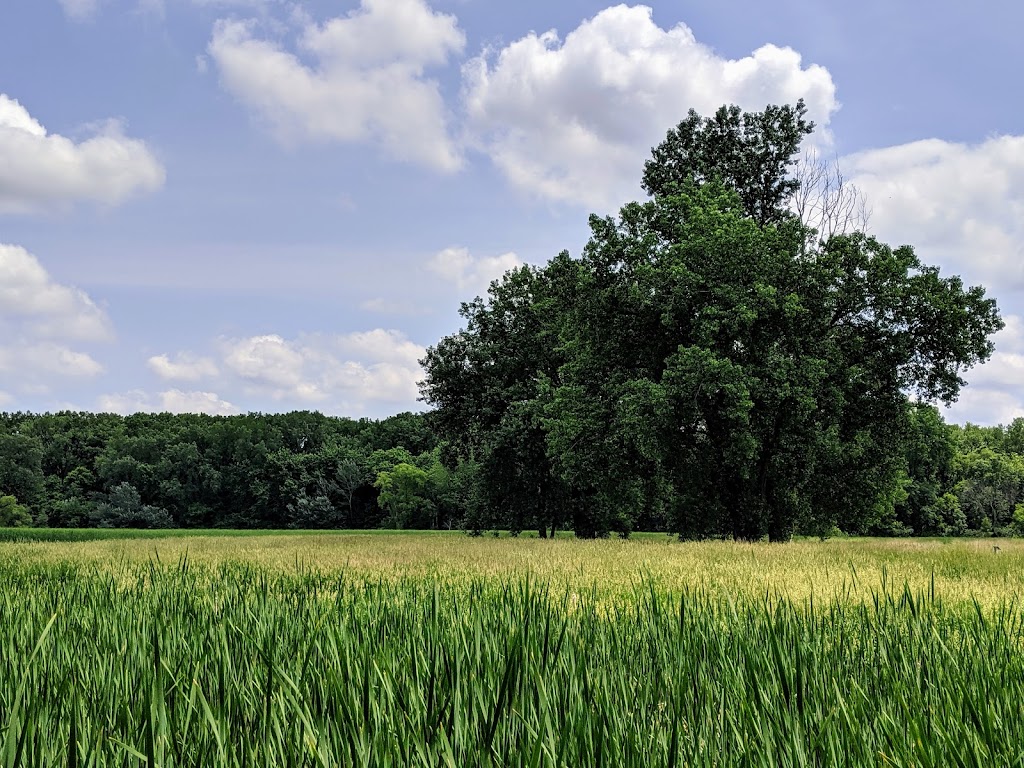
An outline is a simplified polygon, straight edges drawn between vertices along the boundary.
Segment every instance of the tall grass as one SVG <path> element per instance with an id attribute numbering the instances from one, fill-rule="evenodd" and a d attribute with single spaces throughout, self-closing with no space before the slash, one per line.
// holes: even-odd
<path id="1" fill-rule="evenodd" d="M 23 527 L 0 527 L 0 543 L 117 541 L 143 539 L 186 539 L 197 537 L 233 538 L 262 537 L 269 535 L 284 537 L 304 537 L 312 534 L 322 536 L 340 535 L 357 536 L 408 535 L 408 531 L 390 530 L 311 531 L 287 529 L 269 531 L 265 529 L 139 529 L 117 528 L 45 528 Z M 416 531 L 415 536 L 445 536 L 458 535 L 458 532 L 438 531 Z"/>
<path id="2" fill-rule="evenodd" d="M 978 601 L 987 609 L 1024 592 L 1024 540 L 999 539 L 1000 551 L 995 551 L 991 540 L 947 540 L 869 539 L 795 542 L 779 545 L 720 542 L 677 542 L 666 539 L 606 540 L 602 541 L 471 538 L 459 533 L 361 532 L 204 532 L 136 539 L 138 532 L 124 531 L 113 538 L 60 542 L 0 542 L 0 562 L 12 556 L 27 562 L 93 564 L 105 568 L 132 563 L 144 564 L 154 557 L 171 563 L 183 558 L 212 567 L 227 560 L 242 560 L 276 570 L 294 571 L 297 562 L 330 572 L 344 570 L 352 577 L 439 580 L 447 582 L 486 579 L 515 580 L 528 575 L 557 589 L 584 590 L 595 586 L 602 596 L 630 596 L 639 575 L 667 590 L 690 588 L 716 594 L 758 597 L 768 591 L 781 593 L 801 603 L 814 598 L 820 602 L 838 595 L 849 601 L 871 600 L 871 590 L 884 582 L 907 583 L 913 592 L 934 590 L 947 601 Z"/>
<path id="3" fill-rule="evenodd" d="M 123 564 L 117 568 L 13 559 L 0 566 L 0 766 L 881 766 L 1024 766 L 1024 612 L 1014 599 L 988 609 L 972 602 L 948 603 L 932 591 L 885 584 L 867 601 L 797 601 L 774 594 L 730 597 L 691 588 L 671 592 L 647 581 L 611 602 L 594 592 L 554 588 L 526 577 L 449 582 L 439 578 L 382 579 L 308 570 L 292 573 L 239 563 Z"/>

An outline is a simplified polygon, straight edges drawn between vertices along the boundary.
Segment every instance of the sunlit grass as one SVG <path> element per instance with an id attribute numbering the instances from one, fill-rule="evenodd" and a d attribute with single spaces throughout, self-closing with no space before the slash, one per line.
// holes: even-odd
<path id="1" fill-rule="evenodd" d="M 465 766 L 765 766 L 1024 766 L 1024 607 L 1019 599 L 1024 545 L 1013 542 L 955 541 L 805 541 L 785 545 L 681 544 L 662 537 L 601 541 L 470 538 L 460 535 L 329 533 L 112 539 L 76 542 L 0 544 L 0 766 L 411 766 L 461 768 Z"/>
<path id="2" fill-rule="evenodd" d="M 946 601 L 976 600 L 987 608 L 1016 595 L 1024 589 L 1024 540 L 961 540 L 865 539 L 808 540 L 779 545 L 722 542 L 680 543 L 662 535 L 626 540 L 583 541 L 567 538 L 553 540 L 471 537 L 459 533 L 289 532 L 238 536 L 206 532 L 202 535 L 139 539 L 125 538 L 55 543 L 0 543 L 0 559 L 15 557 L 31 562 L 96 563 L 108 568 L 124 563 L 175 562 L 186 556 L 194 562 L 213 564 L 229 561 L 243 561 L 287 573 L 299 568 L 329 574 L 342 570 L 353 576 L 394 579 L 403 577 L 440 579 L 450 582 L 513 578 L 527 574 L 558 587 L 593 590 L 604 596 L 628 594 L 640 578 L 665 589 L 696 588 L 715 594 L 759 596 L 780 594 L 794 600 L 864 600 L 875 590 L 894 584 L 925 592 L 933 590 Z"/>

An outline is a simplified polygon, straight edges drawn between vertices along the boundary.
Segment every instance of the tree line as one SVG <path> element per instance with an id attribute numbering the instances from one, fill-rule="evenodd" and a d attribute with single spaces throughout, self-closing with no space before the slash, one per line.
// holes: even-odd
<path id="1" fill-rule="evenodd" d="M 493 504 L 497 492 L 475 462 L 457 459 L 448 466 L 442 457 L 453 450 L 434 433 L 431 414 L 406 413 L 378 421 L 337 418 L 309 412 L 274 415 L 215 416 L 158 414 L 119 415 L 65 412 L 53 414 L 0 413 L 0 526 L 360 529 L 377 528 L 538 531 L 571 530 L 582 536 L 625 534 L 635 530 L 672 532 L 675 525 L 664 509 L 645 509 L 635 518 L 618 518 L 614 529 L 578 528 L 568 508 Z M 813 517 L 797 521 L 796 534 L 945 535 L 1024 535 L 1024 418 L 996 427 L 946 424 L 933 406 L 914 404 L 892 492 L 877 502 L 871 515 L 852 517 L 840 506 L 829 529 Z"/>
<path id="2" fill-rule="evenodd" d="M 139 414 L 129 416 L 68 412 L 53 414 L 8 413 L 0 415 L 0 496 L 0 525 L 22 524 L 58 527 L 323 528 L 451 528 L 464 517 L 460 471 L 449 472 L 440 462 L 437 442 L 423 416 L 405 413 L 380 421 L 333 418 L 310 412 L 222 417 L 199 415 Z"/>
<path id="3" fill-rule="evenodd" d="M 404 414 L 379 422 L 331 419 L 312 413 L 223 417 L 152 415 L 6 415 L 0 425 L 0 489 L 8 518 L 57 525 L 291 527 L 399 527 L 534 530 L 544 537 L 569 528 L 583 538 L 661 529 L 683 537 L 787 540 L 795 534 L 873 533 L 914 534 L 1010 533 L 1019 522 L 1019 425 L 991 431 L 945 426 L 934 406 L 957 400 L 966 370 L 992 356 L 992 335 L 1003 327 L 994 299 L 923 262 L 908 244 L 894 248 L 865 233 L 864 200 L 836 172 L 798 160 L 813 126 L 800 102 L 750 113 L 725 105 L 709 118 L 690 112 L 654 150 L 641 175 L 647 200 L 624 205 L 618 216 L 590 216 L 591 238 L 577 258 L 564 251 L 542 266 L 522 266 L 492 283 L 486 295 L 460 305 L 465 327 L 426 350 L 421 397 L 432 409 L 425 415 Z"/>

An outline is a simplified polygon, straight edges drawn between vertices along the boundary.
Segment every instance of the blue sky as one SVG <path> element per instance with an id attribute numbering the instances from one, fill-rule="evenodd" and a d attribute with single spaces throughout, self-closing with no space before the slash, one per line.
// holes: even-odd
<path id="1" fill-rule="evenodd" d="M 707 114 L 726 101 L 751 109 L 804 97 L 818 123 L 815 144 L 863 193 L 872 212 L 869 230 L 887 242 L 914 244 L 923 260 L 987 286 L 1008 320 L 992 362 L 967 374 L 971 384 L 947 415 L 952 420 L 999 424 L 1024 413 L 1024 109 L 1016 95 L 1024 51 L 1017 41 L 1024 13 L 1016 4 L 908 3 L 874 0 L 853 4 L 697 0 L 634 6 L 581 2 L 486 3 L 479 0 L 386 0 L 291 2 L 283 0 L 4 0 L 0 13 L 0 409 L 235 412 L 316 409 L 330 414 L 378 417 L 421 407 L 416 401 L 417 360 L 429 344 L 458 328 L 457 306 L 511 265 L 543 262 L 564 248 L 577 254 L 587 239 L 586 217 L 640 196 L 639 179 L 645 155 L 691 107 Z"/>

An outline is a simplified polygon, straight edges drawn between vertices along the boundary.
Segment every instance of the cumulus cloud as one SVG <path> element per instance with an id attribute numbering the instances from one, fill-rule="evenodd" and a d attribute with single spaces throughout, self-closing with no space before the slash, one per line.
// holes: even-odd
<path id="1" fill-rule="evenodd" d="M 523 262 L 512 252 L 490 257 L 474 257 L 465 247 L 449 247 L 436 254 L 428 263 L 427 268 L 452 283 L 461 291 L 471 291 L 480 294 L 484 293 L 492 281 L 499 278 L 507 271 L 522 266 Z"/>
<path id="2" fill-rule="evenodd" d="M 32 342 L 23 340 L 7 341 L 0 346 L 0 373 L 4 374 L 6 381 L 20 383 L 28 391 L 40 391 L 48 388 L 46 383 L 54 377 L 94 377 L 103 371 L 103 366 L 86 353 L 74 350 L 65 345 L 54 342 Z"/>
<path id="3" fill-rule="evenodd" d="M 487 51 L 464 66 L 464 102 L 469 130 L 476 143 L 514 184 L 541 197 L 609 209 L 642 194 L 639 183 L 642 166 L 651 149 L 693 108 L 708 115 L 724 103 L 735 103 L 747 109 L 763 109 L 768 103 L 792 103 L 804 97 L 811 117 L 818 123 L 818 140 L 827 139 L 826 125 L 838 105 L 829 71 L 817 65 L 804 66 L 799 52 L 767 44 L 741 60 L 725 59 L 697 40 L 684 23 L 666 30 L 655 24 L 650 7 L 618 5 L 601 11 L 561 39 L 555 31 L 528 35 L 497 51 Z"/>
<path id="4" fill-rule="evenodd" d="M 1024 380 L 1024 322 L 1019 315 L 1009 315 L 1004 318 L 1005 327 L 993 337 L 995 351 L 991 359 L 985 364 L 974 369 L 966 375 L 972 384 L 980 388 L 1017 388 Z"/>
<path id="5" fill-rule="evenodd" d="M 437 82 L 426 76 L 426 69 L 444 65 L 451 54 L 461 52 L 466 42 L 454 16 L 434 12 L 423 0 L 362 0 L 359 9 L 321 24 L 302 19 L 295 52 L 288 50 L 283 42 L 260 37 L 256 21 L 221 20 L 217 24 L 207 51 L 219 70 L 223 87 L 267 122 L 280 138 L 289 141 L 300 139 L 348 142 L 374 142 L 392 157 L 444 171 L 456 170 L 462 162 L 448 132 L 446 109 Z"/>
<path id="6" fill-rule="evenodd" d="M 968 281 L 985 283 L 1000 291 L 1024 289 L 1024 136 L 1001 136 L 973 145 L 962 144 L 933 139 L 864 152 L 842 158 L 844 171 L 864 194 L 872 210 L 871 228 L 883 241 L 914 244 L 923 260 L 964 276 Z"/>
<path id="7" fill-rule="evenodd" d="M 17 101 L 0 93 L 0 213 L 31 213 L 86 200 L 110 205 L 122 202 L 134 194 L 154 190 L 162 186 L 165 176 L 164 168 L 142 141 L 125 137 L 117 121 L 108 121 L 92 137 L 78 143 L 61 135 L 51 134 Z"/>
<path id="8" fill-rule="evenodd" d="M 998 302 L 1008 326 L 994 338 L 996 350 L 991 361 L 965 374 L 969 384 L 946 414 L 952 420 L 986 424 L 1005 423 L 1024 414 L 1024 396 L 1019 389 L 1024 377 L 1024 329 L 1021 318 L 1024 283 L 1024 136 L 997 136 L 973 145 L 930 139 L 852 154 L 840 160 L 845 174 L 864 194 L 871 210 L 870 229 L 881 240 L 894 244 L 912 244 L 923 262 L 940 266 L 946 275 L 960 274 L 968 284 L 982 284 Z"/>
<path id="9" fill-rule="evenodd" d="M 213 360 L 207 357 L 199 357 L 186 353 L 179 353 L 173 360 L 166 354 L 150 357 L 147 362 L 148 367 L 162 379 L 169 380 L 194 381 L 218 375 L 218 369 Z"/>
<path id="10" fill-rule="evenodd" d="M 102 412 L 126 414 L 141 412 L 152 413 L 203 413 L 213 415 L 230 415 L 239 413 L 239 409 L 212 392 L 172 389 L 154 394 L 139 390 L 133 390 L 124 393 L 103 395 L 97 400 L 97 407 Z"/>
<path id="11" fill-rule="evenodd" d="M 956 422 L 971 422 L 981 424 L 1006 424 L 1018 417 L 1024 417 L 1024 395 L 1019 388 L 1024 380 L 1024 320 L 1018 315 L 1005 316 L 1005 328 L 994 336 L 995 352 L 988 362 L 966 373 L 964 377 L 969 385 L 963 389 L 959 400 L 946 411 L 947 418 Z"/>
<path id="12" fill-rule="evenodd" d="M 226 369 L 257 388 L 268 390 L 280 398 L 290 396 L 305 400 L 321 399 L 324 395 L 315 383 L 307 381 L 304 374 L 305 357 L 300 348 L 280 336 L 272 334 L 251 337 L 228 342 L 225 346 L 224 362 Z"/>
<path id="13" fill-rule="evenodd" d="M 112 334 L 109 318 L 81 289 L 56 283 L 32 254 L 18 246 L 0 244 L 0 317 L 13 321 L 17 320 L 33 338 L 59 338 L 91 341 L 108 340 Z"/>
<path id="14" fill-rule="evenodd" d="M 103 366 L 86 352 L 72 348 L 68 343 L 105 341 L 112 338 L 111 324 L 104 311 L 81 290 L 55 282 L 32 254 L 17 246 L 0 244 L 0 372 L 6 387 L 33 392 L 47 390 L 54 380 L 66 377 L 92 377 L 102 372 Z"/>
<path id="15" fill-rule="evenodd" d="M 416 382 L 423 376 L 418 360 L 424 356 L 425 349 L 411 341 L 399 331 L 378 329 L 370 331 L 339 335 L 306 334 L 290 340 L 276 334 L 222 340 L 223 370 L 241 381 L 251 393 L 268 395 L 276 400 L 301 404 L 319 404 L 340 412 L 353 412 L 366 409 L 368 403 L 390 403 L 412 408 L 417 396 Z"/>

